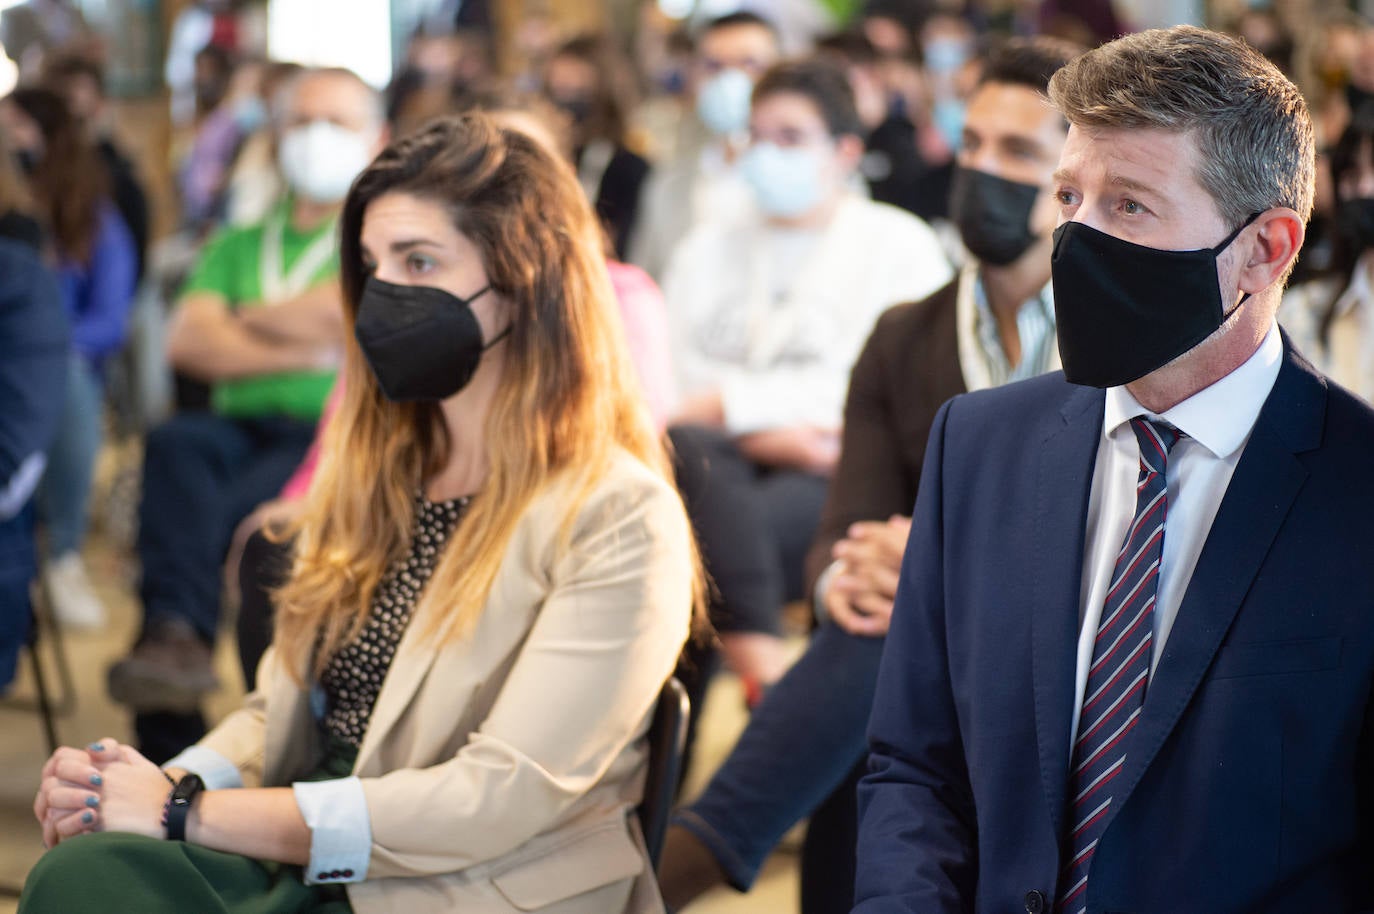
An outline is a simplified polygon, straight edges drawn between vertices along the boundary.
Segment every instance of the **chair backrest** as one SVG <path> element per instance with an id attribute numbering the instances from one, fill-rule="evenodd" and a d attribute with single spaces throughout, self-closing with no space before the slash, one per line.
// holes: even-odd
<path id="1" fill-rule="evenodd" d="M 669 677 L 660 693 L 648 734 L 649 748 L 648 768 L 642 800 L 637 810 L 652 866 L 657 868 L 681 773 L 690 713 L 690 702 L 685 687 L 676 677 Z"/>

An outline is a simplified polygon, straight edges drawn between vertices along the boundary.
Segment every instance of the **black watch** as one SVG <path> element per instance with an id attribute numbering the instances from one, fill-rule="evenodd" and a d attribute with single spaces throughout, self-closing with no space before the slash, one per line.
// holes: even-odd
<path id="1" fill-rule="evenodd" d="M 166 835 L 168 840 L 184 841 L 187 820 L 191 807 L 197 797 L 205 788 L 203 780 L 197 774 L 187 774 L 176 783 L 167 802 L 166 815 Z"/>

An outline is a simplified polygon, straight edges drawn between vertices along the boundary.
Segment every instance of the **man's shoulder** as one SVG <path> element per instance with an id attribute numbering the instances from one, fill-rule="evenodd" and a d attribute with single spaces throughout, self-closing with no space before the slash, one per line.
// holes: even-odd
<path id="1" fill-rule="evenodd" d="M 1104 391 L 1072 384 L 1066 381 L 1061 370 L 1028 379 L 960 395 L 946 405 L 948 427 L 963 429 L 976 440 L 991 441 L 1007 437 L 1033 445 L 1064 423 L 1095 408 L 1101 413 Z"/>
<path id="2" fill-rule="evenodd" d="M 957 276 L 924 298 L 894 305 L 886 310 L 879 318 L 874 333 L 903 334 L 923 331 L 931 325 L 954 319 L 959 281 Z"/>

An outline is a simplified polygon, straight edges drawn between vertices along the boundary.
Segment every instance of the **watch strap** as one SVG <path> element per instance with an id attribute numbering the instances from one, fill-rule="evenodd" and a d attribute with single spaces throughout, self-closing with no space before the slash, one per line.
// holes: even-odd
<path id="1" fill-rule="evenodd" d="M 203 780 L 197 774 L 187 774 L 180 779 L 173 788 L 167 802 L 165 813 L 166 836 L 168 840 L 184 841 L 188 816 L 194 801 L 205 788 Z"/>

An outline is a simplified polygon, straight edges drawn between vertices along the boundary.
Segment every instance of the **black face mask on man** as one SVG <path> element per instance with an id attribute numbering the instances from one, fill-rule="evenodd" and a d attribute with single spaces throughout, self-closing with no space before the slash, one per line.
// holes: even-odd
<path id="1" fill-rule="evenodd" d="M 995 266 L 1005 266 L 1015 261 L 1037 240 L 1030 228 L 1030 217 L 1040 191 L 1039 186 L 1011 181 L 982 171 L 957 167 L 954 173 L 950 199 L 950 214 L 965 246 L 980 261 Z"/>
<path id="2" fill-rule="evenodd" d="M 1223 308 L 1217 270 L 1217 256 L 1258 217 L 1257 212 L 1213 248 L 1185 251 L 1166 251 L 1127 242 L 1077 222 L 1066 222 L 1053 233 L 1052 276 L 1059 348 L 1065 376 L 1071 383 L 1103 388 L 1132 383 L 1185 353 L 1216 331 L 1248 295 L 1228 311 Z"/>
<path id="3" fill-rule="evenodd" d="M 354 335 L 385 396 L 395 402 L 440 401 L 456 394 L 471 380 L 485 351 L 509 334 L 510 326 L 484 344 L 481 328 L 470 306 L 477 298 L 491 290 L 489 285 L 464 300 L 440 288 L 391 284 L 371 276 L 360 295 Z"/>

